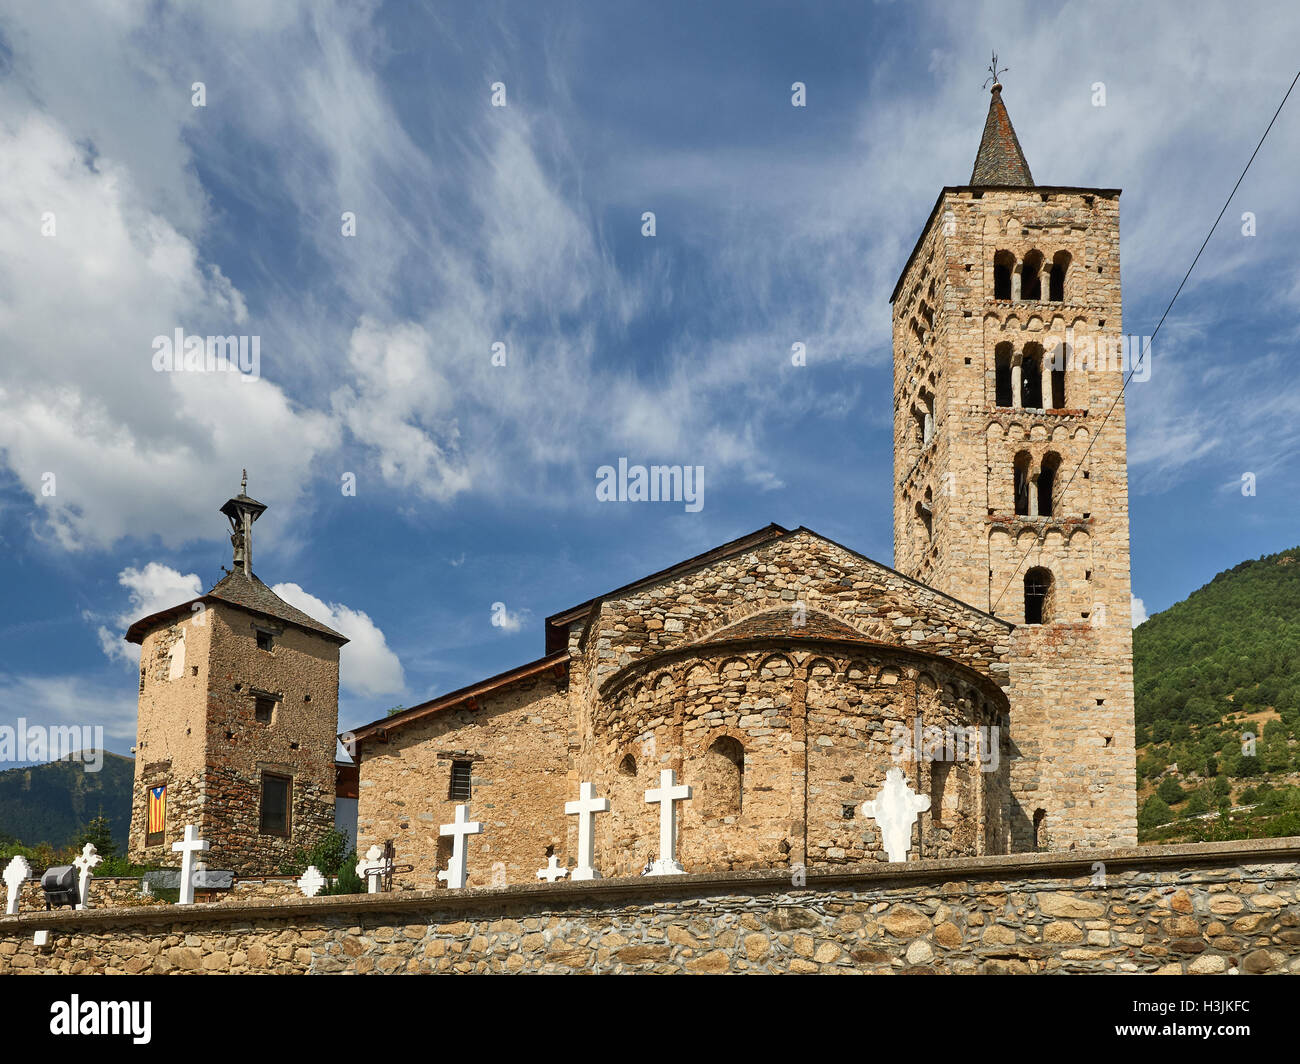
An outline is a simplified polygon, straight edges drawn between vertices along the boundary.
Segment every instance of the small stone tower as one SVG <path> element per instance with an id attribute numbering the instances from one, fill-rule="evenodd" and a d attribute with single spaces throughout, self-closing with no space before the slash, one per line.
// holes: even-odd
<path id="1" fill-rule="evenodd" d="M 221 506 L 231 525 L 235 567 L 205 595 L 136 621 L 125 638 L 141 646 L 137 743 L 129 853 L 136 862 L 178 863 L 170 848 L 191 822 L 211 844 L 208 866 L 244 874 L 275 873 L 283 857 L 314 842 L 334 824 L 335 768 L 340 647 L 348 640 L 280 599 L 252 571 L 252 525 L 267 507 L 246 494 L 246 475 L 239 494 Z"/>
<path id="2" fill-rule="evenodd" d="M 1119 256 L 1119 190 L 1035 185 L 995 80 L 987 119 L 969 185 L 944 188 L 892 294 L 894 347 L 895 565 L 901 572 L 1017 625 L 1008 642 L 1013 845 L 1015 851 L 1137 844 L 1128 518 Z"/>

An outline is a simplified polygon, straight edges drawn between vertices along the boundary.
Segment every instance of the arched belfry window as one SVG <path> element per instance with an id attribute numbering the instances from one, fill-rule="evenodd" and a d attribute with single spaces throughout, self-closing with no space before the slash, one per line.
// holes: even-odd
<path id="1" fill-rule="evenodd" d="M 710 812 L 715 816 L 738 816 L 742 812 L 745 752 L 742 743 L 729 736 L 722 736 L 711 744 L 707 752 L 707 777 Z"/>
<path id="2" fill-rule="evenodd" d="M 998 343 L 995 349 L 995 405 L 999 407 L 1013 407 L 1012 367 L 1012 356 L 1013 348 L 1010 342 Z"/>
<path id="3" fill-rule="evenodd" d="M 1021 362 L 1021 407 L 1027 409 L 1043 409 L 1042 350 L 1038 344 L 1028 344 L 1025 349 Z"/>
<path id="4" fill-rule="evenodd" d="M 994 255 L 993 268 L 993 294 L 995 299 L 1012 299 L 1012 275 L 1015 263 L 1014 256 L 1008 251 L 999 251 Z"/>
<path id="5" fill-rule="evenodd" d="M 1050 272 L 1049 287 L 1049 297 L 1051 301 L 1062 302 L 1065 298 L 1065 281 L 1071 259 L 1071 255 L 1067 252 L 1061 251 L 1054 256 Z"/>
<path id="6" fill-rule="evenodd" d="M 1027 571 L 1024 578 L 1024 608 L 1026 624 L 1044 624 L 1050 621 L 1052 574 L 1047 568 L 1035 567 Z"/>
<path id="7" fill-rule="evenodd" d="M 1057 482 L 1061 459 L 1059 455 L 1053 452 L 1049 452 L 1043 458 L 1037 480 L 1038 498 L 1038 516 L 1053 516 L 1057 492 Z"/>
<path id="8" fill-rule="evenodd" d="M 1013 467 L 1013 480 L 1014 510 L 1017 515 L 1029 515 L 1030 486 L 1029 482 L 1031 458 L 1028 452 L 1022 451 L 1015 456 Z"/>
<path id="9" fill-rule="evenodd" d="M 1042 300 L 1042 277 L 1043 257 L 1041 253 L 1036 251 L 1031 251 L 1025 257 L 1021 271 L 1021 292 L 1020 299 L 1025 300 Z"/>
<path id="10" fill-rule="evenodd" d="M 1069 355 L 1069 345 L 1061 343 L 1054 348 L 1050 362 L 1051 409 L 1065 409 L 1067 405 L 1066 396 L 1066 367 Z"/>

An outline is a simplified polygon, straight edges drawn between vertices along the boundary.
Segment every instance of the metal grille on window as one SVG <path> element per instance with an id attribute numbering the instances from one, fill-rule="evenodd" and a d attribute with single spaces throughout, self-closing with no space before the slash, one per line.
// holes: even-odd
<path id="1" fill-rule="evenodd" d="M 472 778 L 472 763 L 468 761 L 453 761 L 449 794 L 450 801 L 467 801 L 471 798 Z"/>

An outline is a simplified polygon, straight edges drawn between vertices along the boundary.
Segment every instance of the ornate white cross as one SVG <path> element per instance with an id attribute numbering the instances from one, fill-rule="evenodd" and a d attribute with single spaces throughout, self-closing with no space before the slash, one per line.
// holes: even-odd
<path id="1" fill-rule="evenodd" d="M 194 887 L 193 880 L 196 853 L 210 850 L 210 842 L 198 838 L 198 831 L 196 825 L 190 824 L 185 827 L 183 840 L 173 843 L 171 847 L 172 852 L 182 852 L 179 904 L 194 904 Z"/>
<path id="2" fill-rule="evenodd" d="M 692 796 L 692 788 L 687 785 L 675 785 L 675 775 L 673 770 L 665 769 L 660 771 L 660 787 L 645 791 L 645 802 L 660 804 L 660 829 L 659 858 L 653 862 L 649 875 L 683 874 L 685 870 L 676 859 L 676 803 L 681 800 L 689 800 Z"/>
<path id="3" fill-rule="evenodd" d="M 3 874 L 3 880 L 7 889 L 6 915 L 17 915 L 21 889 L 24 881 L 31 876 L 31 867 L 27 860 L 21 855 L 16 855 L 5 867 Z"/>
<path id="4" fill-rule="evenodd" d="M 565 802 L 565 814 L 579 816 L 577 867 L 573 870 L 571 880 L 576 881 L 600 878 L 600 873 L 594 868 L 594 821 L 596 813 L 609 811 L 610 804 L 608 799 L 596 797 L 594 783 L 584 782 L 580 784 L 580 800 Z"/>
<path id="5" fill-rule="evenodd" d="M 881 831 L 884 848 L 891 862 L 905 861 L 911 845 L 912 829 L 919 813 L 929 809 L 931 802 L 930 797 L 912 792 L 901 769 L 896 766 L 887 770 L 885 782 L 875 799 L 865 802 L 862 807 L 863 814 L 875 820 Z"/>
<path id="6" fill-rule="evenodd" d="M 440 836 L 453 836 L 453 849 L 447 870 L 437 872 L 437 878 L 444 881 L 449 888 L 456 889 L 463 888 L 467 881 L 466 866 L 466 840 L 468 835 L 482 833 L 482 823 L 467 821 L 468 809 L 467 805 L 461 804 L 456 806 L 455 821 L 451 824 L 440 825 Z"/>
<path id="7" fill-rule="evenodd" d="M 103 861 L 102 857 L 97 854 L 97 850 L 93 843 L 86 842 L 80 855 L 72 861 L 79 871 L 79 899 L 76 909 L 84 910 L 89 908 L 89 889 L 92 876 L 92 869 Z"/>
<path id="8" fill-rule="evenodd" d="M 326 879 L 314 865 L 309 865 L 297 882 L 299 888 L 306 897 L 315 897 L 326 884 Z"/>
<path id="9" fill-rule="evenodd" d="M 379 893 L 382 874 L 387 870 L 387 863 L 384 857 L 384 850 L 376 844 L 371 846 L 367 851 L 363 859 L 357 864 L 356 869 L 357 875 L 367 880 L 368 893 Z"/>
<path id="10" fill-rule="evenodd" d="M 568 873 L 568 869 L 558 866 L 558 857 L 553 854 L 549 857 L 547 867 L 537 871 L 537 878 L 546 880 L 549 883 L 553 883 L 558 879 L 565 877 Z"/>

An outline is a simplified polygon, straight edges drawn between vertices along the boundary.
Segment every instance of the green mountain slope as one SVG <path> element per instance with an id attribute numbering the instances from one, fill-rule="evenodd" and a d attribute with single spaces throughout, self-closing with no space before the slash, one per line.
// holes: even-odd
<path id="1" fill-rule="evenodd" d="M 1235 566 L 1134 630 L 1134 669 L 1138 752 L 1139 832 L 1143 842 L 1300 835 L 1300 547 Z"/>
<path id="2" fill-rule="evenodd" d="M 87 822 L 99 815 L 107 817 L 120 851 L 125 851 L 129 826 L 134 767 L 132 759 L 106 752 L 100 772 L 87 772 L 82 762 L 66 759 L 32 767 L 17 768 L 0 771 L 0 836 L 12 836 L 30 847 L 43 842 L 58 847 L 66 846 Z"/>

